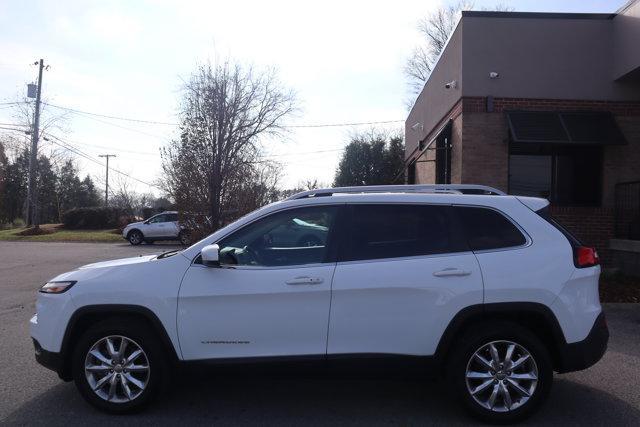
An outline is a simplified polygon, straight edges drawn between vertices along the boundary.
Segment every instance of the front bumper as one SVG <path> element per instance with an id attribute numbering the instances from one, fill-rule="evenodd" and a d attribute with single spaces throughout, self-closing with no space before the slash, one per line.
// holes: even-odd
<path id="1" fill-rule="evenodd" d="M 60 378 L 66 381 L 72 380 L 69 376 L 63 374 L 64 369 L 64 362 L 61 354 L 56 352 L 51 352 L 46 350 L 42 348 L 39 342 L 34 338 L 32 338 L 34 346 L 35 354 L 35 358 L 38 363 L 46 368 L 51 370 L 57 373 Z"/>
<path id="2" fill-rule="evenodd" d="M 609 333 L 604 313 L 602 311 L 596 319 L 592 328 L 588 335 L 584 340 L 573 343 L 564 344 L 560 352 L 560 364 L 558 372 L 562 373 L 582 370 L 591 367 L 601 359 L 606 351 L 609 337 Z"/>

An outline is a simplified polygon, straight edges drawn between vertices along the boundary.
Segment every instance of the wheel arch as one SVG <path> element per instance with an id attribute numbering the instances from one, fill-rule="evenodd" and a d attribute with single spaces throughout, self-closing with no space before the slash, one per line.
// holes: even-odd
<path id="1" fill-rule="evenodd" d="M 129 238 L 130 234 L 135 231 L 139 232 L 143 237 L 144 239 L 144 233 L 138 228 L 133 228 L 127 232 L 127 238 Z"/>
<path id="2" fill-rule="evenodd" d="M 83 333 L 90 327 L 95 324 L 103 321 L 112 316 L 125 316 L 134 320 L 145 322 L 156 335 L 160 341 L 168 356 L 170 363 L 178 363 L 179 359 L 175 348 L 164 326 L 156 314 L 147 307 L 136 305 L 112 304 L 106 304 L 104 305 L 94 305 L 82 307 L 75 311 L 72 315 L 67 325 L 63 338 L 61 349 L 62 366 L 59 375 L 63 380 L 68 381 L 72 380 L 71 363 L 74 345 Z"/>
<path id="3" fill-rule="evenodd" d="M 450 322 L 442 336 L 438 344 L 435 355 L 436 362 L 445 363 L 456 339 L 468 328 L 480 322 L 501 320 L 514 322 L 530 330 L 537 336 L 548 349 L 551 357 L 554 369 L 561 370 L 563 363 L 562 353 L 567 344 L 558 320 L 549 307 L 539 303 L 525 302 L 509 302 L 503 303 L 480 304 L 467 307 L 458 312 Z"/>

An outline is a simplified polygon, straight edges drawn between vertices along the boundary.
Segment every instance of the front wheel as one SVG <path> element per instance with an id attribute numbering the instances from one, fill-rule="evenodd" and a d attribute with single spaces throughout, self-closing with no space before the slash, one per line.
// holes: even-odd
<path id="1" fill-rule="evenodd" d="M 134 230 L 128 233 L 127 239 L 130 243 L 132 245 L 138 245 L 142 243 L 144 239 L 144 237 L 141 232 L 137 230 Z"/>
<path id="2" fill-rule="evenodd" d="M 161 349 L 155 337 L 143 327 L 132 322 L 109 320 L 93 326 L 83 335 L 74 351 L 72 363 L 74 381 L 82 396 L 95 407 L 113 413 L 124 413 L 138 410 L 150 402 L 160 388 L 167 371 Z"/>
<path id="3" fill-rule="evenodd" d="M 507 423 L 519 421 L 531 415 L 543 402 L 550 391 L 553 375 L 549 353 L 540 340 L 528 330 L 516 324 L 506 322 L 482 324 L 470 331 L 458 342 L 447 372 L 450 383 L 456 396 L 473 415 L 486 422 L 499 423 Z"/>

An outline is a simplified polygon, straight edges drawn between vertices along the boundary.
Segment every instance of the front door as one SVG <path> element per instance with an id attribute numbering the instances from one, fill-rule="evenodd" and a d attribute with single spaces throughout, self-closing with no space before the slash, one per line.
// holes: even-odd
<path id="1" fill-rule="evenodd" d="M 173 228 L 171 223 L 168 220 L 168 214 L 159 214 L 149 219 L 146 227 L 144 233 L 145 237 L 153 238 L 162 237 L 169 235 L 170 227 Z"/>
<path id="2" fill-rule="evenodd" d="M 331 284 L 335 267 L 335 246 L 334 231 L 339 207 L 334 205 L 297 208 L 276 212 L 253 222 L 219 241 L 221 268 L 207 267 L 195 260 L 183 279 L 179 294 L 178 329 L 183 356 L 186 360 L 294 355 L 326 355 L 327 332 L 331 293 Z"/>

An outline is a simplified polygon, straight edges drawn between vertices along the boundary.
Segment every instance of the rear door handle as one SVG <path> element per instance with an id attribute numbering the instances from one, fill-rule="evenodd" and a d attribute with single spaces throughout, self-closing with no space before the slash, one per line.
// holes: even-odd
<path id="1" fill-rule="evenodd" d="M 442 270 L 434 272 L 432 276 L 439 277 L 460 276 L 467 276 L 471 274 L 471 272 L 470 271 L 454 268 L 447 268 Z"/>
<path id="2" fill-rule="evenodd" d="M 287 285 L 310 285 L 321 284 L 323 281 L 323 279 L 319 277 L 315 277 L 301 276 L 302 277 L 297 277 L 286 282 Z"/>

